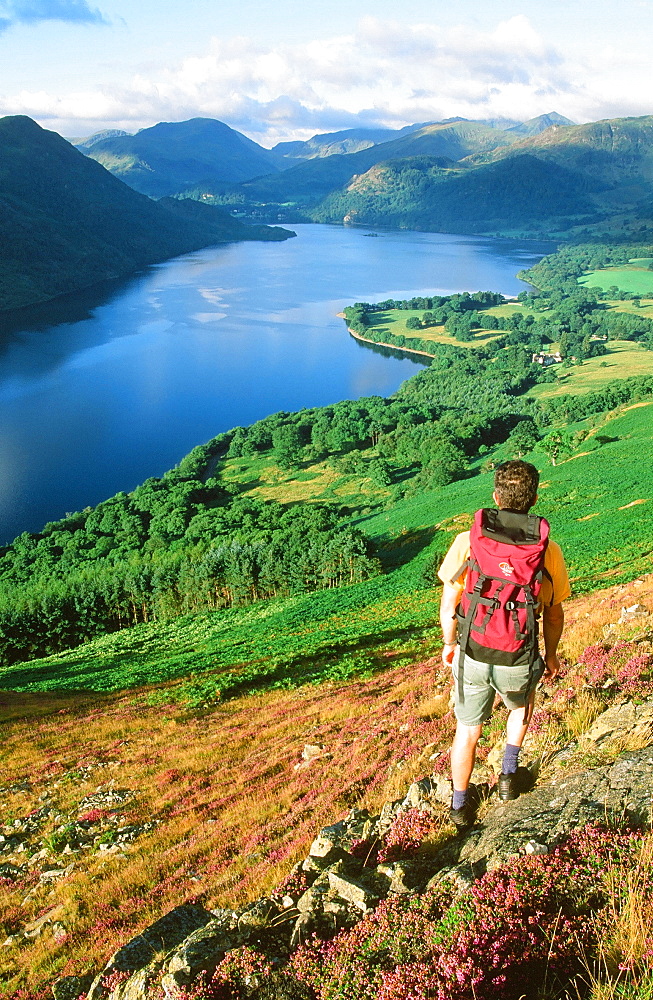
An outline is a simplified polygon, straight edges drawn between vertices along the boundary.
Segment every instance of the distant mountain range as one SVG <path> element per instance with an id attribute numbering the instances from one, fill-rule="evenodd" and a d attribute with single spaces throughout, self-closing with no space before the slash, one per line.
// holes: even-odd
<path id="1" fill-rule="evenodd" d="M 458 118 L 395 130 L 354 129 L 320 135 L 301 143 L 281 143 L 269 151 L 218 120 L 202 119 L 157 125 L 133 135 L 109 130 L 71 144 L 24 117 L 0 118 L 0 235 L 4 252 L 0 262 L 0 309 L 9 309 L 47 299 L 212 243 L 243 239 L 284 239 L 287 231 L 244 225 L 217 205 L 257 221 L 314 221 L 464 232 L 552 236 L 582 231 L 632 232 L 648 225 L 653 216 L 653 115 L 576 125 L 554 112 L 523 123 L 470 121 Z"/>
<path id="2" fill-rule="evenodd" d="M 279 170 L 282 156 L 262 147 L 239 132 L 214 119 L 197 118 L 179 123 L 161 123 L 132 135 L 94 136 L 77 144 L 79 148 L 137 191 L 154 198 L 177 194 L 201 185 L 219 189 L 258 176 Z"/>
<path id="3" fill-rule="evenodd" d="M 481 122 L 457 121 L 427 125 L 356 152 L 311 159 L 280 172 L 242 182 L 220 203 L 242 204 L 258 218 L 293 219 L 464 232 L 557 236 L 570 231 L 624 233 L 650 224 L 653 214 L 653 116 L 617 119 L 576 126 L 554 113 L 502 130 Z"/>
<path id="4" fill-rule="evenodd" d="M 401 129 L 352 129 L 317 135 L 304 142 L 282 142 L 269 151 L 220 122 L 208 119 L 163 123 L 132 136 L 100 134 L 78 142 L 79 147 L 138 190 L 154 197 L 169 195 L 226 206 L 242 215 L 266 221 L 316 221 L 470 232 L 521 232 L 543 236 L 614 222 L 620 215 L 627 226 L 639 217 L 650 219 L 653 202 L 653 118 L 623 118 L 577 126 L 554 111 L 522 123 L 504 119 L 487 122 L 453 118 L 445 121 L 414 124 Z"/>
<path id="5" fill-rule="evenodd" d="M 168 199 L 157 203 L 133 190 L 55 133 L 44 130 L 26 116 L 0 118 L 0 310 L 13 309 L 52 298 L 204 246 L 227 241 L 247 239 L 286 239 L 291 232 L 262 226 L 246 226 L 218 208 L 193 202 Z"/>
<path id="6" fill-rule="evenodd" d="M 237 184 L 287 171 L 308 161 L 348 156 L 341 170 L 334 166 L 314 165 L 316 191 L 332 190 L 334 175 L 343 183 L 355 173 L 367 169 L 381 160 L 423 154 L 448 157 L 457 160 L 472 153 L 486 152 L 515 142 L 524 135 L 536 134 L 552 124 L 572 124 L 560 115 L 550 114 L 525 123 L 501 122 L 502 126 L 456 118 L 441 122 L 414 124 L 401 129 L 351 129 L 315 136 L 304 142 L 282 142 L 269 151 L 223 123 L 213 119 L 199 118 L 177 123 L 161 123 L 132 135 L 117 130 L 100 132 L 88 138 L 74 141 L 76 146 L 135 189 L 154 198 L 187 193 L 223 193 Z M 285 181 L 279 181 L 278 190 L 285 190 Z M 300 172 L 299 183 L 303 188 L 303 176 Z M 307 173 L 310 185 L 313 172 Z"/>

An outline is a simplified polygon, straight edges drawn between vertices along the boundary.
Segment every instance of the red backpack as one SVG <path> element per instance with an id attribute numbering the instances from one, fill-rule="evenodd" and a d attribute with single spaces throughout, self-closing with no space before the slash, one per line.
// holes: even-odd
<path id="1" fill-rule="evenodd" d="M 460 650 L 458 666 L 459 698 L 463 701 L 463 666 L 465 654 L 479 661 L 500 665 L 529 664 L 531 676 L 539 659 L 537 604 L 544 571 L 544 560 L 549 538 L 549 525 L 545 518 L 509 510 L 483 509 L 476 512 L 470 535 L 470 556 L 456 577 L 467 567 L 465 586 L 457 610 Z"/>

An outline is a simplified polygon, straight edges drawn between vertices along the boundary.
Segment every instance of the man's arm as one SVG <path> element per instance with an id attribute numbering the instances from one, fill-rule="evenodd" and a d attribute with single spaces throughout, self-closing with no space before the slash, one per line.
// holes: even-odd
<path id="1" fill-rule="evenodd" d="M 544 658 L 546 666 L 544 676 L 545 680 L 553 680 L 559 672 L 560 664 L 557 655 L 557 650 L 564 626 L 564 612 L 562 602 L 551 606 L 544 606 L 542 614 L 542 628 L 545 651 Z"/>
<path id="2" fill-rule="evenodd" d="M 460 596 L 460 588 L 455 587 L 448 583 L 444 583 L 440 606 L 440 621 L 442 629 L 444 644 L 442 655 L 442 663 L 449 668 L 451 665 L 457 641 L 457 621 L 455 615 Z"/>

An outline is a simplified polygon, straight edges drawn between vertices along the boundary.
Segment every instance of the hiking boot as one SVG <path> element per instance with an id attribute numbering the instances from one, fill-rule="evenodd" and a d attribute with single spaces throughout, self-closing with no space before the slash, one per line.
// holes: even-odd
<path id="1" fill-rule="evenodd" d="M 481 798 L 476 785 L 469 785 L 467 798 L 464 805 L 458 809 L 451 807 L 449 812 L 450 820 L 455 826 L 458 834 L 461 835 L 467 832 L 474 825 Z"/>
<path id="2" fill-rule="evenodd" d="M 518 798 L 520 794 L 531 790 L 535 782 L 535 778 L 528 768 L 520 765 L 516 772 L 507 774 L 501 773 L 498 779 L 498 794 L 499 800 L 503 802 L 513 800 Z"/>

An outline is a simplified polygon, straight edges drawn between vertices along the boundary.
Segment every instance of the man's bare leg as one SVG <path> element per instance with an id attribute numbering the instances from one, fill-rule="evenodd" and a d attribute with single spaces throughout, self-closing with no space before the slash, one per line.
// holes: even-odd
<path id="1" fill-rule="evenodd" d="M 524 725 L 525 708 L 520 708 L 510 711 L 507 722 L 506 730 L 507 736 L 507 743 L 520 748 L 526 735 L 532 714 L 535 696 L 535 690 L 530 695 L 527 717 L 528 721 Z"/>
<path id="2" fill-rule="evenodd" d="M 451 751 L 451 770 L 454 789 L 461 792 L 467 790 L 474 765 L 476 756 L 476 747 L 482 731 L 482 726 L 467 726 L 458 721 Z"/>

